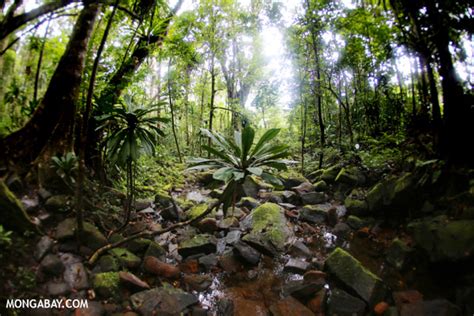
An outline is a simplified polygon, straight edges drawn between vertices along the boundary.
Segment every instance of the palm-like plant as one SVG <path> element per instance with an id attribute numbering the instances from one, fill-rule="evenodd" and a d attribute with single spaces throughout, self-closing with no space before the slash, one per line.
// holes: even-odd
<path id="1" fill-rule="evenodd" d="M 218 133 L 203 129 L 200 131 L 212 140 L 213 146 L 202 145 L 215 158 L 199 158 L 191 160 L 189 169 L 217 169 L 213 175 L 213 179 L 224 181 L 226 186 L 219 201 L 223 204 L 224 213 L 232 205 L 234 208 L 236 200 L 242 193 L 242 186 L 247 176 L 252 174 L 261 177 L 264 181 L 274 184 L 281 185 L 281 181 L 271 172 L 271 169 L 284 170 L 287 168 L 285 160 L 281 160 L 289 155 L 288 146 L 284 145 L 277 145 L 271 142 L 279 133 L 280 129 L 270 129 L 266 131 L 258 141 L 254 144 L 255 131 L 250 127 L 245 127 L 242 132 L 235 131 L 233 139 L 224 136 Z"/>
<path id="2" fill-rule="evenodd" d="M 164 132 L 160 129 L 159 124 L 168 122 L 168 118 L 162 118 L 155 116 L 149 116 L 150 112 L 157 111 L 159 104 L 148 108 L 138 107 L 134 105 L 130 97 L 124 97 L 124 103 L 119 107 L 114 107 L 110 113 L 100 117 L 99 120 L 103 122 L 99 129 L 109 126 L 110 130 L 105 140 L 107 149 L 106 153 L 109 161 L 113 164 L 126 169 L 127 189 L 127 204 L 125 221 L 123 227 L 127 224 L 130 218 L 131 211 L 134 193 L 135 163 L 141 154 L 154 155 L 157 142 L 159 136 L 164 136 Z"/>

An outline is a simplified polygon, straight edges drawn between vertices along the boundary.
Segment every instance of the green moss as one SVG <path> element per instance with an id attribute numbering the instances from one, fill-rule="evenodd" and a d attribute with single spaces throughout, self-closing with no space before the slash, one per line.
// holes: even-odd
<path id="1" fill-rule="evenodd" d="M 178 204 L 181 208 L 183 210 L 187 210 L 193 207 L 194 205 L 194 203 L 192 201 L 181 198 L 176 198 L 177 205 Z"/>
<path id="2" fill-rule="evenodd" d="M 331 183 L 334 182 L 341 168 L 339 165 L 334 165 L 324 170 L 321 175 L 320 179 L 326 181 L 327 183 Z"/>
<path id="3" fill-rule="evenodd" d="M 204 203 L 193 206 L 189 211 L 187 211 L 186 215 L 188 219 L 193 219 L 198 217 L 204 213 L 207 209 L 208 208 L 208 204 L 207 203 Z M 215 212 L 214 209 L 209 215 L 208 213 L 207 217 L 213 217 L 215 216 Z"/>
<path id="4" fill-rule="evenodd" d="M 180 248 L 190 248 L 197 247 L 211 243 L 215 242 L 214 237 L 208 234 L 199 234 L 190 239 L 185 240 L 180 243 Z"/>
<path id="5" fill-rule="evenodd" d="M 315 191 L 322 192 L 322 191 L 326 191 L 328 189 L 328 185 L 327 184 L 324 180 L 321 180 L 317 182 L 314 185 Z"/>
<path id="6" fill-rule="evenodd" d="M 103 273 L 99 273 L 94 276 L 93 281 L 93 287 L 95 291 L 99 295 L 104 298 L 113 298 L 118 299 L 120 296 L 120 278 L 118 272 L 105 272 Z"/>
<path id="7" fill-rule="evenodd" d="M 120 267 L 119 266 L 118 260 L 114 257 L 110 255 L 105 255 L 100 258 L 98 264 L 102 272 L 118 271 Z"/>
<path id="8" fill-rule="evenodd" d="M 287 229 L 285 221 L 286 221 L 281 209 L 277 204 L 271 203 L 264 203 L 258 207 L 251 213 L 252 219 L 252 234 L 259 235 L 266 239 L 270 241 L 279 248 L 283 248 L 287 235 Z"/>
<path id="9" fill-rule="evenodd" d="M 141 259 L 137 256 L 128 250 L 124 248 L 114 248 L 109 251 L 110 254 L 117 258 L 122 266 L 129 268 L 134 268 L 139 266 L 141 262 Z"/>
<path id="10" fill-rule="evenodd" d="M 21 203 L 16 197 L 9 189 L 6 184 L 2 181 L 0 181 L 0 200 L 1 222 L 5 228 L 13 230 L 21 231 L 30 230 L 35 230 L 35 227 L 23 207 Z"/>

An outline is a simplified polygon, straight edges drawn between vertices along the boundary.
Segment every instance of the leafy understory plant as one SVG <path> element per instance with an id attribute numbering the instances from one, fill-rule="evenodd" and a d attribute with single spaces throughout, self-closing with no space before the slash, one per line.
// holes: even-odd
<path id="1" fill-rule="evenodd" d="M 216 132 L 213 132 L 205 129 L 201 129 L 202 134 L 208 137 L 212 140 L 212 146 L 203 145 L 203 148 L 211 154 L 214 158 L 196 158 L 191 160 L 188 170 L 197 169 L 203 170 L 210 169 L 215 169 L 213 176 L 214 179 L 224 181 L 226 186 L 221 196 L 220 200 L 223 206 L 224 215 L 230 206 L 235 207 L 236 199 L 241 196 L 243 191 L 242 187 L 245 180 L 249 175 L 255 175 L 260 177 L 267 183 L 281 185 L 281 181 L 277 178 L 273 172 L 275 170 L 287 170 L 287 161 L 281 159 L 289 156 L 288 146 L 275 144 L 271 142 L 278 134 L 281 129 L 270 129 L 266 131 L 256 143 L 254 144 L 255 132 L 251 127 L 247 126 L 240 132 L 235 130 L 233 138 L 224 136 Z"/>
<path id="2" fill-rule="evenodd" d="M 100 119 L 103 123 L 98 129 L 109 127 L 108 135 L 105 140 L 107 148 L 106 155 L 110 163 L 118 166 L 126 171 L 127 204 L 124 224 L 119 230 L 126 226 L 129 221 L 134 197 L 135 185 L 135 181 L 136 163 L 141 154 L 150 155 L 154 155 L 159 136 L 165 136 L 160 127 L 160 123 L 167 123 L 169 119 L 150 115 L 152 112 L 156 112 L 160 104 L 146 108 L 137 106 L 132 102 L 132 98 L 128 96 L 124 98 L 124 103 L 112 109 L 110 113 L 100 117 Z"/>
<path id="3" fill-rule="evenodd" d="M 72 189 L 72 188 L 75 183 L 75 173 L 77 169 L 78 165 L 78 161 L 76 155 L 72 152 L 68 152 L 62 156 L 53 156 L 51 159 L 51 168 L 55 169 L 56 173 L 64 182 L 68 187 Z"/>

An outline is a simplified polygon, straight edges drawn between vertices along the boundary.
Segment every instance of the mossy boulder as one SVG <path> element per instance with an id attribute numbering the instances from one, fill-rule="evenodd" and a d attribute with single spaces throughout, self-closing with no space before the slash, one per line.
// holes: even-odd
<path id="1" fill-rule="evenodd" d="M 359 184 L 359 185 L 364 183 L 365 181 L 365 177 L 363 173 L 358 169 L 355 167 L 350 167 L 346 168 L 342 168 L 337 175 L 334 182 L 347 185 L 352 186 Z"/>
<path id="2" fill-rule="evenodd" d="M 352 229 L 357 230 L 367 225 L 367 221 L 363 220 L 360 218 L 354 215 L 349 215 L 346 221 L 347 225 L 349 225 Z"/>
<path id="3" fill-rule="evenodd" d="M 180 242 L 178 248 L 178 252 L 181 256 L 186 257 L 196 254 L 207 254 L 215 252 L 217 248 L 217 241 L 215 237 L 211 235 L 207 234 L 198 234 L 192 238 L 184 240 Z"/>
<path id="4" fill-rule="evenodd" d="M 8 229 L 22 232 L 28 230 L 36 230 L 36 226 L 26 212 L 23 207 L 19 199 L 14 195 L 3 181 L 0 181 L 0 204 L 1 218 L 0 222 L 4 227 Z"/>
<path id="5" fill-rule="evenodd" d="M 259 236 L 265 241 L 271 242 L 274 246 L 280 250 L 284 248 L 285 243 L 290 234 L 289 231 L 283 209 L 279 205 L 272 203 L 264 203 L 250 213 L 251 219 L 251 233 Z"/>
<path id="6" fill-rule="evenodd" d="M 155 195 L 155 201 L 154 201 L 156 206 L 160 211 L 160 215 L 166 220 L 179 220 L 180 218 L 179 210 L 177 208 L 171 197 L 167 192 L 161 191 Z"/>
<path id="7" fill-rule="evenodd" d="M 324 180 L 320 180 L 314 184 L 314 187 L 315 191 L 319 192 L 323 192 L 327 190 L 328 189 L 328 185 L 327 184 Z"/>
<path id="8" fill-rule="evenodd" d="M 313 205 L 306 205 L 300 210 L 299 215 L 299 219 L 305 221 L 313 223 L 319 223 L 317 224 L 323 223 L 327 220 L 328 216 L 328 208 L 323 206 Z"/>
<path id="9" fill-rule="evenodd" d="M 83 244 L 90 249 L 95 250 L 106 245 L 108 243 L 106 238 L 99 230 L 96 226 L 88 222 L 84 222 L 84 231 L 81 237 Z M 76 233 L 77 227 L 77 223 L 75 218 L 67 218 L 58 224 L 56 231 L 56 239 L 61 240 L 65 240 L 69 239 L 74 238 Z"/>
<path id="10" fill-rule="evenodd" d="M 451 221 L 445 216 L 440 216 L 432 219 L 425 219 L 409 223 L 407 229 L 411 232 L 416 243 L 416 246 L 425 250 L 432 262 L 447 261 L 456 261 L 472 257 L 474 253 L 474 220 L 457 220 Z"/>
<path id="11" fill-rule="evenodd" d="M 289 190 L 292 188 L 297 186 L 305 182 L 309 182 L 310 181 L 306 178 L 300 173 L 294 170 L 290 169 L 289 169 L 278 174 L 281 179 L 283 184 L 284 189 Z"/>
<path id="12" fill-rule="evenodd" d="M 238 206 L 245 207 L 250 210 L 251 210 L 259 206 L 260 205 L 259 201 L 252 197 L 243 197 L 238 204 Z"/>
<path id="13" fill-rule="evenodd" d="M 360 200 L 352 197 L 348 197 L 344 200 L 344 204 L 349 214 L 357 216 L 365 216 L 369 214 L 369 208 L 367 202 L 364 200 Z"/>
<path id="14" fill-rule="evenodd" d="M 135 253 L 141 253 L 143 254 L 147 249 L 149 245 L 152 241 L 150 239 L 142 238 L 137 238 L 132 240 L 126 244 L 126 247 L 130 252 Z"/>
<path id="15" fill-rule="evenodd" d="M 335 166 L 332 166 L 323 170 L 320 177 L 320 180 L 324 180 L 327 183 L 333 183 L 335 180 L 341 169 L 341 166 L 337 165 L 333 165 Z"/>
<path id="16" fill-rule="evenodd" d="M 109 249 L 109 253 L 116 258 L 117 258 L 121 265 L 122 266 L 128 268 L 135 268 L 139 266 L 141 262 L 141 259 L 137 256 L 128 250 L 124 248 L 115 248 L 110 250 Z"/>
<path id="17" fill-rule="evenodd" d="M 47 211 L 54 213 L 62 213 L 66 212 L 70 210 L 72 201 L 71 202 L 71 197 L 67 195 L 53 195 L 45 202 L 44 206 Z"/>
<path id="18" fill-rule="evenodd" d="M 93 282 L 93 286 L 94 290 L 100 297 L 104 298 L 108 298 L 119 299 L 120 297 L 120 278 L 118 272 L 105 272 L 99 273 L 94 275 Z"/>
<path id="19" fill-rule="evenodd" d="M 151 241 L 149 244 L 147 249 L 144 255 L 144 258 L 148 256 L 152 256 L 157 258 L 161 258 L 166 255 L 166 251 L 161 245 L 154 241 Z"/>
<path id="20" fill-rule="evenodd" d="M 356 259 L 347 252 L 340 248 L 336 248 L 325 261 L 325 268 L 331 276 L 335 278 L 345 286 L 357 295 L 371 306 L 383 300 L 386 291 L 381 279 L 366 268 Z"/>
<path id="21" fill-rule="evenodd" d="M 186 215 L 187 219 L 194 219 L 202 215 L 207 209 L 209 205 L 210 204 L 205 203 L 201 203 L 194 206 L 186 212 Z M 215 217 L 215 212 L 214 210 L 205 217 Z"/>

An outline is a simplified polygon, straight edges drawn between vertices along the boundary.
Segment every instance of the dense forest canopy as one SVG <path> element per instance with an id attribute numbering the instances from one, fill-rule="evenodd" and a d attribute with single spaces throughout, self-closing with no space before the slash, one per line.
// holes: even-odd
<path id="1" fill-rule="evenodd" d="M 472 262 L 472 228 L 474 104 L 474 10 L 471 1 L 451 0 L 0 0 L 0 215 L 0 246 L 13 253 L 11 231 L 26 239 L 30 231 L 55 237 L 60 245 L 76 236 L 76 251 L 95 275 L 113 272 L 92 268 L 105 257 L 124 257 L 113 252 L 142 239 L 148 248 L 163 235 L 173 237 L 159 244 L 176 248 L 143 256 L 145 275 L 167 267 L 166 280 L 189 274 L 189 270 L 176 271 L 156 258 L 183 265 L 186 257 L 203 253 L 182 248 L 181 241 L 200 231 L 199 238 L 223 240 L 233 230 L 240 233 L 227 247 L 254 266 L 264 255 L 273 257 L 293 247 L 298 237 L 305 248 L 313 236 L 332 234 L 341 240 L 359 237 L 374 240 L 386 251 L 393 240 L 403 251 L 412 245 L 430 251 L 428 265 L 439 260 Z M 325 258 L 329 277 L 339 278 L 337 263 L 355 259 L 341 248 L 349 246 L 332 244 L 317 254 Z M 419 239 L 423 232 L 412 233 L 420 227 L 441 231 L 435 238 L 461 238 L 453 252 Z M 380 303 L 353 288 L 343 295 L 355 295 L 367 313 Z M 291 266 L 288 271 L 307 272 L 309 266 L 322 268 L 311 245 L 306 268 Z M 408 220 L 444 216 L 419 227 Z M 317 314 L 309 299 L 294 296 Z M 392 230 L 383 238 L 378 235 L 385 224 Z M 122 281 L 146 286 L 127 275 Z M 270 240 L 252 240 L 256 231 Z M 277 314 L 267 301 L 262 309 Z M 118 294 L 99 290 L 101 298 Z M 52 246 L 43 252 L 63 253 Z M 45 269 L 42 255 L 34 259 Z M 363 267 L 355 269 L 372 277 Z M 254 220 L 254 226 L 248 226 L 246 218 Z M 215 241 L 210 252 L 218 252 Z M 135 229 L 136 222 L 145 226 Z"/>

